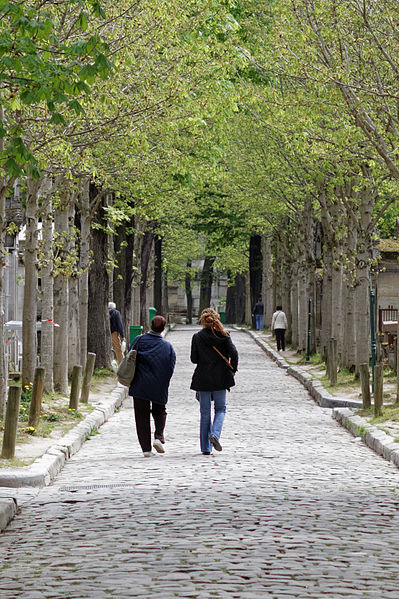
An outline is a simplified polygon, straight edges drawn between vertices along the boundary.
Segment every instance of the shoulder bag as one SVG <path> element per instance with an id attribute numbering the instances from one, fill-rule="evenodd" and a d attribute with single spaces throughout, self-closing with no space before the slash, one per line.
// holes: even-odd
<path id="1" fill-rule="evenodd" d="M 119 383 L 125 386 L 129 387 L 133 380 L 135 374 L 137 357 L 137 352 L 140 336 L 137 342 L 122 360 L 118 368 L 116 375 Z"/>

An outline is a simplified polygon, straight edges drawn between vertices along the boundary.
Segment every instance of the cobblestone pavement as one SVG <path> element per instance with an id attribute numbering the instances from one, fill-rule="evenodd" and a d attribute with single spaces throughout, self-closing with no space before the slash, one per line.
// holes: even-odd
<path id="1" fill-rule="evenodd" d="M 143 458 L 137 444 L 130 401 L 67 464 L 53 486 L 43 489 L 22 507 L 21 512 L 0 537 L 2 564 L 0 598 L 53 598 L 195 598 L 262 599 L 303 598 L 399 598 L 398 470 L 354 439 L 331 418 L 331 412 L 317 407 L 299 383 L 269 361 L 252 339 L 243 333 L 231 333 L 241 355 L 237 383 L 228 398 L 228 409 L 222 438 L 223 452 L 203 457 L 199 451 L 199 407 L 188 387 L 193 369 L 187 358 L 193 329 L 180 327 L 168 336 L 178 355 L 177 369 L 171 387 L 166 439 L 168 453 L 148 459 Z"/>

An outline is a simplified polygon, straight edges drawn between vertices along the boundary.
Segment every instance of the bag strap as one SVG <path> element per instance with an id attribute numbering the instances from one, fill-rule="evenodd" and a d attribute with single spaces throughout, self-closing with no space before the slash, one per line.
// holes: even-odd
<path id="1" fill-rule="evenodd" d="M 135 349 L 137 351 L 139 344 L 139 342 L 140 338 L 144 335 L 139 335 L 134 341 L 131 348 L 132 350 Z"/>
<path id="2" fill-rule="evenodd" d="M 234 371 L 234 369 L 227 358 L 214 346 L 211 347 L 223 358 L 223 359 L 230 368 L 230 369 Z"/>

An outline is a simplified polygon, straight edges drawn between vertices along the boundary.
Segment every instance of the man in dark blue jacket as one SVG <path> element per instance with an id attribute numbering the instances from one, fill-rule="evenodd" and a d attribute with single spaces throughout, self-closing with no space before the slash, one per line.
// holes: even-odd
<path id="1" fill-rule="evenodd" d="M 168 400 L 168 388 L 174 370 L 176 358 L 172 345 L 161 336 L 166 324 L 164 316 L 157 315 L 152 319 L 150 331 L 134 340 L 132 347 L 137 348 L 136 368 L 134 378 L 129 389 L 129 395 L 133 397 L 137 436 L 145 458 L 153 456 L 152 445 L 158 453 L 164 453 L 164 431 L 166 420 L 166 404 Z M 151 412 L 155 423 L 154 441 L 151 445 L 151 435 L 150 416 Z"/>

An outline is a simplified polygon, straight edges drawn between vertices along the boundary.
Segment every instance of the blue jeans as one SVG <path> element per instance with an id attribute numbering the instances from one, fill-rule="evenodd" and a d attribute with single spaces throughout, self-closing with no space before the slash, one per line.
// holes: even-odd
<path id="1" fill-rule="evenodd" d="M 255 314 L 256 328 L 256 330 L 261 330 L 263 327 L 263 314 Z"/>
<path id="2" fill-rule="evenodd" d="M 213 446 L 208 439 L 211 434 L 220 439 L 222 428 L 226 410 L 226 390 L 219 390 L 217 391 L 199 391 L 200 411 L 200 441 L 201 451 L 206 452 L 211 451 Z M 212 424 L 211 417 L 211 396 L 213 397 L 214 405 L 214 419 Z"/>

